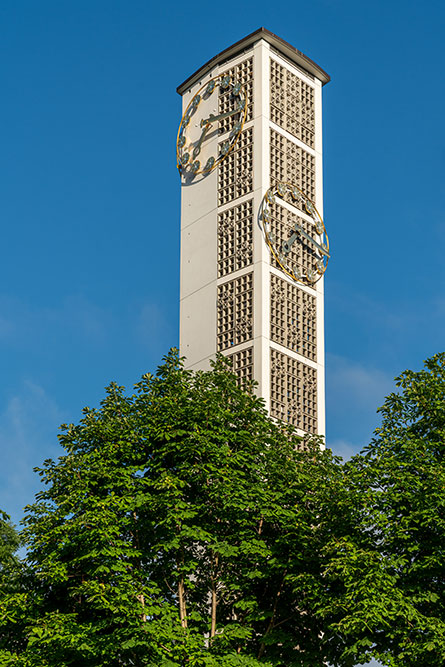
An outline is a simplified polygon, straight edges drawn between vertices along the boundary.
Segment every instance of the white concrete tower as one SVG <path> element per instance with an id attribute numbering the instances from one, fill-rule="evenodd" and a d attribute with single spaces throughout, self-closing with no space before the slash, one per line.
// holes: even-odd
<path id="1" fill-rule="evenodd" d="M 187 369 L 208 368 L 210 359 L 219 351 L 232 358 L 234 369 L 242 378 L 254 378 L 271 416 L 290 422 L 302 433 L 325 434 L 324 308 L 323 276 L 330 253 L 323 223 L 322 162 L 322 87 L 330 78 L 317 64 L 263 27 L 211 59 L 177 88 L 183 100 L 183 116 L 178 135 L 178 159 L 182 184 L 181 225 L 180 354 L 185 356 Z"/>

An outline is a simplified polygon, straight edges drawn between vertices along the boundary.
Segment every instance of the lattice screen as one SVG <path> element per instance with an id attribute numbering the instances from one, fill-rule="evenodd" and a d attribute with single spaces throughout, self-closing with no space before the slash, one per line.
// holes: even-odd
<path id="1" fill-rule="evenodd" d="M 242 84 L 247 96 L 247 109 L 246 122 L 253 120 L 253 58 L 249 58 L 223 73 L 222 76 L 228 75 L 232 77 L 232 83 L 237 82 Z M 219 103 L 219 113 L 225 113 L 234 109 L 235 99 L 229 90 L 223 92 L 220 88 Z M 233 124 L 233 119 L 227 118 L 219 121 L 219 128 L 220 134 L 227 132 Z"/>
<path id="2" fill-rule="evenodd" d="M 249 273 L 218 286 L 217 309 L 217 334 L 218 352 L 253 338 L 253 273 Z"/>
<path id="3" fill-rule="evenodd" d="M 252 380 L 253 380 L 253 347 L 249 347 L 234 353 L 226 356 L 232 361 L 233 371 L 238 375 L 240 386 Z"/>
<path id="4" fill-rule="evenodd" d="M 232 272 L 245 267 L 252 263 L 253 259 L 253 200 L 249 200 L 226 210 L 218 215 L 218 277 L 223 277 Z"/>
<path id="5" fill-rule="evenodd" d="M 239 197 L 249 193 L 253 190 L 253 130 L 250 128 L 243 131 L 234 148 L 231 152 L 224 160 L 218 168 L 218 207 L 226 204 Z"/>
<path id="6" fill-rule="evenodd" d="M 288 240 L 297 223 L 302 227 L 305 232 L 312 236 L 314 233 L 313 225 L 306 220 L 292 213 L 287 209 L 276 202 L 269 205 L 270 209 L 270 230 L 276 240 L 276 247 L 281 248 L 284 242 Z M 316 258 L 316 253 L 309 244 L 298 242 L 292 244 L 287 261 L 297 267 L 300 273 L 304 274 L 308 267 L 312 267 Z M 281 268 L 272 254 L 271 255 L 271 264 L 276 268 Z"/>
<path id="7" fill-rule="evenodd" d="M 270 322 L 271 340 L 276 342 L 316 362 L 316 301 L 315 297 L 271 273 L 271 297 Z"/>
<path id="8" fill-rule="evenodd" d="M 316 434 L 317 430 L 317 381 L 316 370 L 276 350 L 271 347 L 271 392 L 270 413 L 272 417 L 285 421 L 306 432 Z"/>
<path id="9" fill-rule="evenodd" d="M 280 182 L 288 182 L 300 188 L 310 200 L 316 204 L 315 177 L 315 157 L 279 133 L 271 129 L 270 134 L 270 171 L 271 185 Z M 303 203 L 299 201 L 296 205 L 302 209 Z M 289 195 L 289 203 L 295 204 L 292 200 Z"/>
<path id="10" fill-rule="evenodd" d="M 307 78 L 311 80 L 315 81 L 315 77 L 309 72 L 305 69 L 299 67 L 296 63 L 292 61 L 288 61 L 288 59 L 284 56 L 282 52 L 271 46 L 270 51 L 275 54 L 282 59 L 289 63 L 292 67 L 298 71 Z"/>
<path id="11" fill-rule="evenodd" d="M 271 59 L 270 76 L 270 108 L 271 120 L 308 145 L 313 149 L 315 134 L 315 121 L 314 88 L 306 83 L 286 68 Z"/>

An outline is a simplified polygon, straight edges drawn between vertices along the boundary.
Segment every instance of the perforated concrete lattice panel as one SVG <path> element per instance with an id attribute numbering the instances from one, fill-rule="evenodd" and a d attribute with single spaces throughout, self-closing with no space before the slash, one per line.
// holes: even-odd
<path id="1" fill-rule="evenodd" d="M 295 427 L 312 434 L 317 434 L 317 370 L 289 356 L 271 348 L 271 381 L 270 412 L 271 416 L 289 423 Z"/>
<path id="2" fill-rule="evenodd" d="M 314 88 L 305 82 L 283 66 L 271 58 L 270 65 L 270 116 L 272 121 L 312 148 L 315 144 L 315 115 Z"/>
<path id="3" fill-rule="evenodd" d="M 315 157 L 300 147 L 295 144 L 285 136 L 272 129 L 270 131 L 270 174 L 271 184 L 274 185 L 280 182 L 288 182 L 300 188 L 310 200 L 316 204 L 315 161 Z M 304 206 L 301 200 L 297 205 L 300 209 Z M 290 194 L 287 199 L 288 203 L 293 203 Z"/>
<path id="4" fill-rule="evenodd" d="M 232 362 L 232 369 L 237 375 L 241 386 L 253 380 L 253 347 L 248 347 L 232 354 L 226 355 Z"/>
<path id="5" fill-rule="evenodd" d="M 222 76 L 230 75 L 232 83 L 241 83 L 247 97 L 247 111 L 245 123 L 253 119 L 253 58 L 249 58 L 222 73 Z M 225 91 L 220 89 L 219 100 L 219 113 L 221 114 L 229 112 L 235 109 L 236 100 L 229 90 Z M 219 121 L 219 129 L 221 135 L 230 129 L 231 123 L 230 117 Z"/>
<path id="6" fill-rule="evenodd" d="M 234 148 L 218 168 L 218 206 L 222 206 L 238 198 L 251 192 L 253 188 L 253 131 L 250 127 L 242 132 Z"/>
<path id="7" fill-rule="evenodd" d="M 223 277 L 228 274 L 243 268 L 251 264 L 253 260 L 253 200 L 249 200 L 234 207 L 227 209 L 218 215 L 218 277 Z"/>
<path id="8" fill-rule="evenodd" d="M 217 309 L 217 350 L 221 351 L 246 341 L 253 338 L 253 273 L 249 273 L 243 275 L 238 278 L 226 282 L 218 286 Z"/>
<path id="9" fill-rule="evenodd" d="M 316 298 L 289 282 L 271 273 L 271 295 L 270 322 L 271 340 L 316 362 L 317 352 L 316 321 Z"/>

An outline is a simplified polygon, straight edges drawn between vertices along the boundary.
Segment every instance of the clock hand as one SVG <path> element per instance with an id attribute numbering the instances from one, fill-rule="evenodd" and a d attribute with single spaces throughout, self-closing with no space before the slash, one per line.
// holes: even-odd
<path id="1" fill-rule="evenodd" d="M 216 121 L 221 120 L 225 118 L 227 118 L 243 110 L 244 106 L 243 107 L 223 113 L 219 115 L 215 116 L 212 114 L 206 119 L 202 119 L 200 125 L 201 123 L 201 127 L 209 123 L 213 123 Z"/>
<path id="2" fill-rule="evenodd" d="M 298 236 L 299 232 L 295 229 L 287 241 L 283 243 L 282 248 L 282 253 L 286 255 L 290 253 L 291 247 L 295 241 Z"/>
<path id="3" fill-rule="evenodd" d="M 310 236 L 298 225 L 296 225 L 296 228 L 299 227 L 299 230 L 302 235 L 303 236 L 311 243 L 315 245 L 322 254 L 329 258 L 330 256 L 329 252 L 328 252 L 327 248 L 317 242 Z"/>
<path id="4" fill-rule="evenodd" d="M 296 223 L 294 230 L 292 234 L 287 241 L 283 243 L 282 250 L 283 254 L 287 255 L 290 252 L 292 244 L 294 243 L 299 233 L 308 241 L 317 247 L 318 250 L 329 259 L 330 255 L 326 248 L 325 248 L 317 242 L 303 230 L 301 226 Z"/>
<path id="5" fill-rule="evenodd" d="M 211 126 L 211 124 L 210 123 L 205 126 L 199 139 L 193 150 L 192 154 L 194 159 L 198 156 L 201 150 L 201 146 L 203 141 L 206 134 L 209 130 Z"/>

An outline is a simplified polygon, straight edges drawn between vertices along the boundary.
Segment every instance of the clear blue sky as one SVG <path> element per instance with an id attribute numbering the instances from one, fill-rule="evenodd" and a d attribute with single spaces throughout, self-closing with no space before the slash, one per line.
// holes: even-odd
<path id="1" fill-rule="evenodd" d="M 262 25 L 285 39 L 329 71 L 333 81 L 324 88 L 324 150 L 325 218 L 333 252 L 326 279 L 327 443 L 345 456 L 365 445 L 377 423 L 375 411 L 392 387 L 392 378 L 407 367 L 419 368 L 425 358 L 444 348 L 445 311 L 444 136 L 443 41 L 445 15 L 443 2 L 320 0 L 293 2 L 158 3 L 103 0 L 50 1 L 4 0 L 0 5 L 0 171 L 0 208 L 2 233 L 0 277 L 0 506 L 18 521 L 24 505 L 32 500 L 39 483 L 31 468 L 58 454 L 57 425 L 80 419 L 82 407 L 97 405 L 112 379 L 129 387 L 145 372 L 153 370 L 169 347 L 178 344 L 179 244 L 180 183 L 175 165 L 175 137 L 180 115 L 180 100 L 175 87 L 216 53 Z"/>

